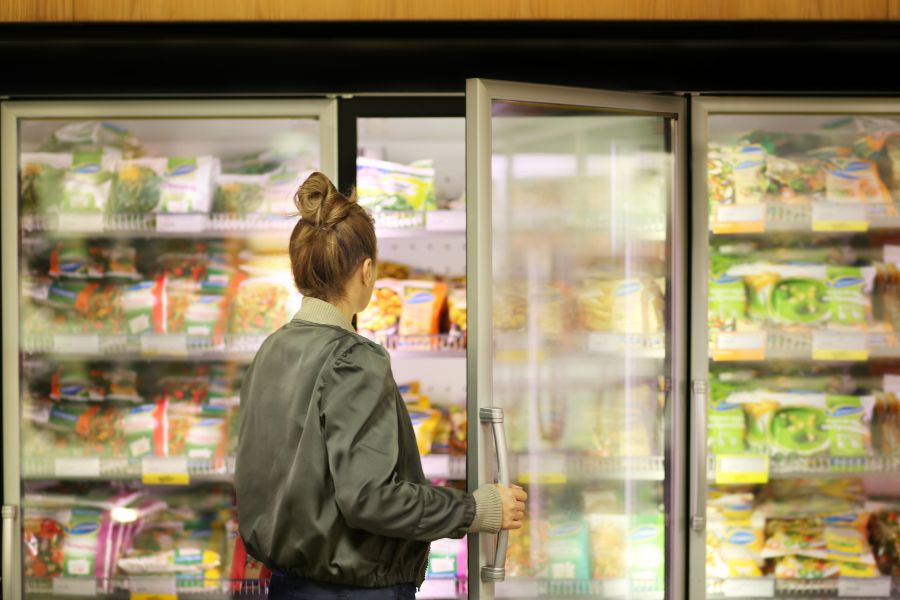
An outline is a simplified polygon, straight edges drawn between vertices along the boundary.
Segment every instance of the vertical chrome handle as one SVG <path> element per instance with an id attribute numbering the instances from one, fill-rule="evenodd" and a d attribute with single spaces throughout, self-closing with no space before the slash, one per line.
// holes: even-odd
<path id="1" fill-rule="evenodd" d="M 507 446 L 505 431 L 503 409 L 494 407 L 480 408 L 479 412 L 481 424 L 490 424 L 492 429 L 497 460 L 498 483 L 509 487 L 510 481 Z M 508 531 L 502 530 L 498 533 L 493 562 L 483 566 L 481 570 L 481 577 L 483 582 L 501 582 L 505 580 L 505 567 L 508 544 Z"/>
<path id="2" fill-rule="evenodd" d="M 15 591 L 13 588 L 13 582 L 15 578 L 13 577 L 15 540 L 14 532 L 17 516 L 17 506 L 2 506 L 2 568 L 2 597 L 11 599 L 15 597 Z"/>
<path id="3" fill-rule="evenodd" d="M 692 421 L 694 425 L 692 429 L 693 463 L 695 467 L 691 473 L 691 491 L 690 495 L 691 509 L 690 527 L 694 532 L 701 533 L 706 529 L 706 500 L 708 467 L 707 444 L 707 416 L 708 382 L 701 380 L 693 380 L 692 385 Z"/>

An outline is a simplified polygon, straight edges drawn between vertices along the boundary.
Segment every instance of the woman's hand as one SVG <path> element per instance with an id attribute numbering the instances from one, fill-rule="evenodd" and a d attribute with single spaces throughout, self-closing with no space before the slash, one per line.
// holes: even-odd
<path id="1" fill-rule="evenodd" d="M 527 494 L 521 487 L 513 485 L 509 487 L 499 484 L 495 484 L 500 495 L 502 503 L 502 515 L 501 530 L 512 530 L 521 528 L 525 510 L 525 505 L 527 498 Z"/>

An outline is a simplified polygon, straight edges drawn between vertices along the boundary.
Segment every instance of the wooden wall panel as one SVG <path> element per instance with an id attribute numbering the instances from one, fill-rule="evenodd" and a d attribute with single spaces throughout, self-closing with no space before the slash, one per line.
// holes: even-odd
<path id="1" fill-rule="evenodd" d="M 881 20 L 900 17 L 900 0 L 1 0 L 0 5 L 0 21 L 155 21 L 236 20 L 392 20 L 413 19 L 430 20 L 501 19 L 524 20 L 626 19 L 641 20 L 667 19 L 688 20 L 756 20 L 789 19 L 812 20 Z"/>
<path id="2" fill-rule="evenodd" d="M 73 0 L 0 0 L 0 22 L 60 21 L 71 21 L 73 17 Z"/>

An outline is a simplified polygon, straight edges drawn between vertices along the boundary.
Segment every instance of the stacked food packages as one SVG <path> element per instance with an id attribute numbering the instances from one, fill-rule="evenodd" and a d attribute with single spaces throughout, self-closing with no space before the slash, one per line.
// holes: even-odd
<path id="1" fill-rule="evenodd" d="M 851 479 L 817 479 L 813 480 L 781 480 L 759 487 L 730 487 L 711 490 L 708 498 L 707 573 L 714 578 L 773 576 L 777 579 L 819 579 L 839 577 L 872 577 L 897 573 L 896 534 L 896 507 L 865 498 L 860 481 Z"/>
<path id="2" fill-rule="evenodd" d="M 436 209 L 434 181 L 435 172 L 432 160 L 423 160 L 407 165 L 360 157 L 357 160 L 357 193 L 360 204 L 373 212 L 388 211 L 414 211 L 418 212 Z"/>
<path id="3" fill-rule="evenodd" d="M 267 151 L 234 159 L 222 159 L 212 156 L 145 156 L 143 148 L 132 135 L 112 123 L 78 122 L 64 125 L 51 135 L 39 152 L 23 153 L 20 158 L 20 186 L 23 211 L 31 213 L 77 212 L 135 215 L 162 213 L 266 214 L 287 215 L 296 213 L 293 198 L 297 188 L 318 165 L 313 153 L 299 148 L 292 152 Z"/>
<path id="4" fill-rule="evenodd" d="M 268 334 L 290 320 L 300 305 L 300 296 L 295 287 L 286 255 L 257 254 L 238 244 L 223 242 L 149 242 L 131 247 L 98 242 L 57 242 L 31 257 L 23 287 L 25 299 L 22 309 L 27 331 L 34 333 L 96 333 L 138 336 L 145 334 L 182 334 L 210 338 L 212 346 L 220 346 L 226 334 Z"/>
<path id="5" fill-rule="evenodd" d="M 665 556 L 665 536 L 664 517 L 659 508 L 658 488 L 647 488 L 629 505 L 623 488 L 608 487 L 602 488 L 589 487 L 579 491 L 572 488 L 566 491 L 546 490 L 550 497 L 529 508 L 522 529 L 511 533 L 506 566 L 508 575 L 512 577 L 547 579 L 551 581 L 590 580 L 619 580 L 625 582 L 625 588 L 635 593 L 660 591 L 664 590 Z"/>
<path id="6" fill-rule="evenodd" d="M 419 338 L 424 339 L 441 334 L 448 334 L 448 339 L 458 344 L 464 344 L 467 330 L 466 294 L 465 277 L 444 278 L 425 271 L 414 272 L 405 265 L 389 262 L 378 262 L 379 278 L 375 284 L 372 298 L 367 308 L 357 316 L 357 325 L 360 333 L 375 340 L 384 341 L 400 336 L 412 340 Z"/>
<path id="7" fill-rule="evenodd" d="M 439 454 L 451 454 L 465 456 L 467 447 L 467 415 L 464 406 L 433 404 L 427 396 L 421 393 L 421 387 L 418 381 L 399 383 L 399 389 L 406 404 L 412 423 L 420 455 Z"/>
<path id="8" fill-rule="evenodd" d="M 24 564 L 26 577 L 81 577 L 98 579 L 101 586 L 115 587 L 115 578 L 142 575 L 173 575 L 179 588 L 218 588 L 224 574 L 230 572 L 234 540 L 228 533 L 228 524 L 234 522 L 236 513 L 231 492 L 223 488 L 211 487 L 181 491 L 171 491 L 79 484 L 59 484 L 26 494 L 24 501 Z"/>
<path id="9" fill-rule="evenodd" d="M 880 123 L 870 124 L 862 119 L 846 122 L 844 127 L 831 126 L 827 133 L 801 135 L 755 130 L 732 140 L 727 144 L 711 143 L 707 161 L 711 217 L 715 220 L 717 207 L 728 205 L 748 205 L 772 202 L 799 204 L 810 204 L 820 202 L 869 204 L 884 205 L 886 210 L 893 211 L 893 195 L 900 187 L 900 134 L 894 126 L 892 131 L 881 131 Z M 863 131 L 875 132 L 863 136 Z"/>
<path id="10" fill-rule="evenodd" d="M 225 468 L 225 458 L 234 454 L 237 433 L 239 394 L 242 370 L 233 365 L 167 365 L 137 371 L 131 367 L 119 365 L 66 363 L 61 365 L 44 364 L 42 373 L 30 382 L 23 408 L 23 449 L 28 458 L 83 457 L 111 458 L 182 457 L 201 462 L 213 470 Z"/>
<path id="11" fill-rule="evenodd" d="M 750 370 L 721 374 L 712 380 L 708 417 L 708 444 L 710 451 L 716 454 L 767 454 L 774 457 L 828 457 L 833 460 L 856 459 L 871 456 L 900 456 L 900 405 L 893 391 L 869 387 L 874 381 L 855 381 L 851 378 L 774 374 L 766 375 Z"/>

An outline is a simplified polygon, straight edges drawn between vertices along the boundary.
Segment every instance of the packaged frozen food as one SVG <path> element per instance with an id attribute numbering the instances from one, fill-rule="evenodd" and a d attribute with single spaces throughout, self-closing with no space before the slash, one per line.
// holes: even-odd
<path id="1" fill-rule="evenodd" d="M 632 334 L 652 334 L 661 333 L 665 326 L 665 280 L 660 278 L 628 279 L 595 279 L 586 281 L 577 291 L 577 316 L 580 326 L 589 331 L 597 331 Z"/>
<path id="2" fill-rule="evenodd" d="M 584 580 L 590 578 L 590 566 L 589 559 L 590 535 L 587 523 L 580 519 L 551 519 L 547 533 L 548 577 L 552 579 L 558 579 L 569 580 L 573 579 Z"/>
<path id="3" fill-rule="evenodd" d="M 885 456 L 895 456 L 900 455 L 900 401 L 893 392 L 886 391 L 877 393 L 873 417 L 873 444 L 876 451 Z"/>
<path id="4" fill-rule="evenodd" d="M 420 166 L 408 166 L 389 162 L 357 157 L 357 192 L 360 205 L 370 210 L 389 211 L 413 211 L 436 210 L 434 191 L 434 167 L 429 163 L 424 163 Z"/>
<path id="5" fill-rule="evenodd" d="M 537 518 L 530 518 L 526 516 L 520 529 L 512 532 L 509 537 L 509 542 L 506 563 L 506 572 L 508 576 L 515 577 L 532 578 L 546 576 L 549 555 L 548 551 L 549 529 L 547 520 Z"/>
<path id="6" fill-rule="evenodd" d="M 289 321 L 300 307 L 301 297 L 297 291 L 291 273 L 288 257 L 284 255 L 255 255 L 244 257 L 240 267 L 242 275 L 230 308 L 230 332 L 242 334 L 269 334 Z"/>
<path id="7" fill-rule="evenodd" d="M 720 331 L 733 331 L 737 329 L 738 323 L 745 318 L 747 309 L 747 295 L 743 278 L 724 274 L 710 277 L 708 292 L 709 316 L 709 329 Z"/>
<path id="8" fill-rule="evenodd" d="M 159 212 L 166 213 L 172 213 L 209 212 L 212 194 L 212 179 L 217 169 L 218 159 L 210 156 L 200 156 L 196 157 L 168 157 L 160 186 L 160 193 Z"/>
<path id="9" fill-rule="evenodd" d="M 659 591 L 664 589 L 665 565 L 665 533 L 664 516 L 660 514 L 632 515 L 627 538 L 626 563 L 631 590 L 635 592 L 648 591 Z"/>
<path id="10" fill-rule="evenodd" d="M 63 203 L 65 191 L 64 185 L 67 171 L 72 167 L 72 155 L 68 153 L 21 153 L 20 158 L 20 201 L 23 212 L 33 212 L 42 213 L 59 210 Z"/>
<path id="11" fill-rule="evenodd" d="M 390 261 L 379 260 L 376 265 L 377 269 L 377 275 L 379 279 L 399 279 L 401 280 L 410 278 L 410 267 L 404 264 Z"/>
<path id="12" fill-rule="evenodd" d="M 440 411 L 432 408 L 426 396 L 417 395 L 406 398 L 407 407 L 415 435 L 420 456 L 431 454 L 436 434 L 442 419 Z"/>
<path id="13" fill-rule="evenodd" d="M 766 525 L 766 540 L 762 552 L 762 557 L 771 558 L 806 553 L 814 549 L 823 549 L 827 546 L 823 526 L 813 519 L 794 519 L 792 520 L 769 520 Z"/>
<path id="14" fill-rule="evenodd" d="M 118 157 L 127 158 L 133 158 L 140 154 L 141 148 L 138 140 L 126 129 L 116 123 L 92 121 L 74 121 L 62 125 L 49 136 L 42 145 L 42 150 L 49 152 L 106 152 Z"/>
<path id="15" fill-rule="evenodd" d="M 216 177 L 212 210 L 217 213 L 242 214 L 257 212 L 263 204 L 264 191 L 268 178 L 264 175 L 245 175 L 221 174 Z"/>
<path id="16" fill-rule="evenodd" d="M 107 514 L 99 509 L 89 508 L 47 508 L 25 507 L 23 519 L 23 547 L 26 577 L 75 577 L 104 578 L 110 576 L 112 563 L 107 557 L 107 549 L 111 543 L 112 532 Z"/>
<path id="17" fill-rule="evenodd" d="M 708 194 L 710 206 L 734 204 L 734 179 L 732 163 L 723 147 L 719 145 L 711 143 L 708 150 L 707 159 Z"/>
<path id="18" fill-rule="evenodd" d="M 840 396 L 832 395 L 826 397 L 825 419 L 825 427 L 829 435 L 829 455 L 837 457 L 844 457 L 865 456 L 872 453 L 871 437 L 871 424 L 874 401 L 873 397 L 862 398 L 854 396 Z"/>
<path id="19" fill-rule="evenodd" d="M 298 212 L 294 202 L 295 194 L 304 181 L 311 175 L 313 171 L 301 171 L 282 168 L 272 173 L 267 177 L 263 191 L 263 210 L 269 214 L 278 215 L 294 215 Z"/>
<path id="20" fill-rule="evenodd" d="M 467 331 L 467 299 L 465 286 L 454 286 L 449 289 L 447 300 L 448 304 L 448 314 L 450 325 L 450 332 L 454 334 L 461 335 Z"/>
<path id="21" fill-rule="evenodd" d="M 801 555 L 826 560 L 851 563 L 875 565 L 875 560 L 870 546 L 865 534 L 857 528 L 826 526 L 824 530 L 824 546 L 803 548 L 797 553 Z"/>
<path id="22" fill-rule="evenodd" d="M 64 211 L 83 212 L 102 212 L 106 209 L 113 177 L 113 161 L 109 156 L 98 153 L 73 155 L 72 166 L 66 171 L 64 179 L 64 194 L 62 207 Z"/>
<path id="23" fill-rule="evenodd" d="M 132 279 L 136 279 L 140 277 L 137 268 L 137 256 L 136 249 L 132 246 L 125 244 L 119 243 L 103 250 L 107 261 L 106 268 L 106 274 L 111 277 L 118 277 Z"/>
<path id="24" fill-rule="evenodd" d="M 450 443 L 450 453 L 463 456 L 467 454 L 467 412 L 464 407 L 456 406 L 451 406 L 449 415 L 451 428 Z"/>
<path id="25" fill-rule="evenodd" d="M 891 195 L 879 175 L 877 165 L 871 161 L 852 158 L 833 158 L 826 177 L 826 197 L 829 202 L 844 203 L 883 204 L 891 202 Z"/>
<path id="26" fill-rule="evenodd" d="M 805 203 L 821 201 L 825 199 L 826 185 L 827 161 L 812 156 L 802 155 L 795 155 L 784 157 L 770 155 L 766 156 L 766 172 L 769 182 L 769 192 L 774 195 L 779 201 L 789 203 Z"/>
<path id="27" fill-rule="evenodd" d="M 766 173 L 766 162 L 767 154 L 765 149 L 759 145 L 753 144 L 734 148 L 729 156 L 732 163 L 734 187 L 735 204 L 758 204 L 763 202 L 765 192 L 767 188 Z"/>
<path id="28" fill-rule="evenodd" d="M 494 291 L 494 301 L 492 305 L 492 319 L 494 328 L 506 331 L 520 331 L 524 329 L 528 316 L 528 303 L 527 290 L 520 284 L 514 284 L 496 283 Z"/>
<path id="29" fill-rule="evenodd" d="M 746 425 L 744 409 L 740 404 L 735 404 L 724 400 L 717 402 L 710 402 L 708 410 L 708 433 L 707 437 L 709 450 L 714 454 L 739 454 L 745 452 L 745 445 Z"/>
<path id="30" fill-rule="evenodd" d="M 115 213 L 138 214 L 145 214 L 153 212 L 159 207 L 161 188 L 168 161 L 164 158 L 142 158 L 119 162 L 112 194 L 110 210 Z"/>
<path id="31" fill-rule="evenodd" d="M 900 576 L 900 520 L 898 520 L 898 508 L 892 507 L 877 511 L 869 521 L 868 528 L 870 538 L 876 563 L 881 574 L 885 575 Z"/>
<path id="32" fill-rule="evenodd" d="M 443 539 L 432 542 L 430 546 L 427 573 L 428 578 L 438 579 L 453 578 L 457 577 L 462 566 L 461 562 L 465 559 L 465 549 L 466 539 Z"/>
<path id="33" fill-rule="evenodd" d="M 439 333 L 441 316 L 445 307 L 447 292 L 447 285 L 442 282 L 416 281 L 405 281 L 403 287 L 403 301 L 399 326 L 399 334 L 404 335 L 426 335 Z"/>
<path id="34" fill-rule="evenodd" d="M 628 531 L 628 516 L 623 514 L 609 514 L 593 512 L 587 515 L 590 529 L 592 567 L 590 576 L 595 579 L 620 579 L 626 577 L 626 554 L 620 550 L 626 547 L 626 538 Z"/>
<path id="35" fill-rule="evenodd" d="M 121 366 L 104 370 L 103 375 L 107 386 L 106 395 L 106 399 L 110 401 L 115 401 L 139 403 L 142 399 L 137 387 L 138 374 L 134 369 Z"/>
<path id="36" fill-rule="evenodd" d="M 389 279 L 385 279 L 376 281 L 371 299 L 366 309 L 357 315 L 357 328 L 360 333 L 369 337 L 380 335 L 388 335 L 397 333 L 403 304 L 403 283 L 397 280 Z"/>
<path id="37" fill-rule="evenodd" d="M 90 369 L 87 365 L 79 364 L 70 364 L 59 367 L 51 376 L 50 389 L 50 398 L 55 401 L 103 401 L 107 396 L 106 386 L 104 381 L 102 372 L 96 369 Z"/>
<path id="38" fill-rule="evenodd" d="M 162 399 L 153 403 L 143 404 L 133 408 L 126 413 L 122 419 L 121 427 L 128 450 L 128 455 L 134 458 L 141 458 L 147 456 L 167 456 L 167 425 L 166 421 L 167 402 Z"/>
<path id="39" fill-rule="evenodd" d="M 144 333 L 165 333 L 166 327 L 163 296 L 166 282 L 162 276 L 157 279 L 139 282 L 125 287 L 121 294 L 122 309 L 123 317 L 127 325 L 127 332 L 131 335 L 140 335 Z"/>

